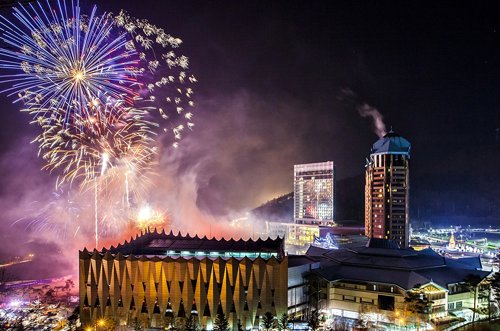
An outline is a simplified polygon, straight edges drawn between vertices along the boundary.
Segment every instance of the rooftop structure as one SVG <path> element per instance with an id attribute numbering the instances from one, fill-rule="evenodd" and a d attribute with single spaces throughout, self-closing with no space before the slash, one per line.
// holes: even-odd
<path id="1" fill-rule="evenodd" d="M 483 277 L 487 276 L 489 272 L 481 271 L 481 262 L 479 257 L 456 259 L 445 258 L 431 249 L 416 251 L 412 249 L 401 249 L 394 241 L 371 238 L 366 246 L 345 248 L 334 250 L 325 250 L 312 246 L 307 253 L 308 256 L 313 256 L 322 260 L 322 267 L 316 272 L 326 279 L 331 280 L 345 279 L 372 282 L 392 283 L 406 290 L 410 290 L 416 286 L 432 282 L 436 283 L 446 289 L 448 285 L 463 282 L 468 273 Z"/>
<path id="2" fill-rule="evenodd" d="M 398 134 L 393 132 L 392 130 L 374 143 L 371 150 L 371 154 L 393 154 L 410 155 L 411 146 L 410 142 Z"/>
<path id="3" fill-rule="evenodd" d="M 274 239 L 269 238 L 265 240 L 259 239 L 255 240 L 251 239 L 245 240 L 241 239 L 237 240 L 224 238 L 220 239 L 195 236 L 191 236 L 187 233 L 184 237 L 181 233 L 175 234 L 171 231 L 167 233 L 164 231 L 160 232 L 154 231 L 147 231 L 121 244 L 116 247 L 112 246 L 108 249 L 101 252 L 103 253 L 107 251 L 112 254 L 120 253 L 124 255 L 159 256 L 157 257 L 195 256 L 200 258 L 207 257 L 217 258 L 218 257 L 227 258 L 231 257 L 240 258 L 257 258 L 255 257 L 268 258 L 272 257 L 281 258 L 284 256 L 284 242 L 283 238 L 278 237 Z"/>

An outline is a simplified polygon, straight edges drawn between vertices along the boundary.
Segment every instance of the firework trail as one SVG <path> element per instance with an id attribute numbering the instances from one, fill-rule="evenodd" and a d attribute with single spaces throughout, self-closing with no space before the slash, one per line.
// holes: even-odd
<path id="1" fill-rule="evenodd" d="M 90 188 L 94 188 L 94 215 L 96 248 L 98 243 L 99 200 L 108 201 L 117 196 L 125 196 L 129 205 L 130 201 L 129 182 L 133 179 L 134 197 L 138 200 L 142 192 L 146 190 L 148 179 L 152 172 L 155 161 L 156 147 L 152 147 L 152 136 L 147 121 L 143 120 L 144 112 L 129 108 L 127 113 L 123 109 L 120 115 L 112 117 L 105 117 L 100 120 L 82 119 L 75 120 L 75 124 L 70 126 L 59 119 L 50 119 L 40 118 L 38 123 L 42 129 L 42 133 L 38 135 L 34 141 L 38 143 L 41 156 L 46 162 L 44 168 L 50 171 L 61 170 L 57 180 L 57 185 L 70 184 L 77 179 L 82 189 L 86 190 Z M 82 125 L 81 121 L 90 121 Z"/>
<path id="2" fill-rule="evenodd" d="M 73 238 L 77 235 L 80 229 L 80 225 L 74 226 L 74 224 L 78 224 L 82 215 L 82 211 L 87 207 L 80 198 L 69 190 L 61 188 L 51 193 L 51 198 L 47 204 L 45 201 L 33 201 L 28 207 L 23 210 L 24 214 L 22 218 L 17 219 L 11 226 L 19 224 L 26 224 L 25 229 L 35 233 L 49 232 L 60 238 L 65 238 L 69 236 Z M 61 219 L 65 221 L 61 223 Z"/>
<path id="3" fill-rule="evenodd" d="M 99 120 L 92 117 L 87 119 L 80 118 L 75 115 L 74 124 L 70 126 L 55 115 L 55 119 L 49 118 L 39 118 L 36 122 L 42 128 L 42 132 L 32 141 L 38 143 L 41 156 L 47 164 L 42 168 L 50 171 L 61 170 L 57 180 L 57 186 L 77 180 L 84 189 L 97 179 L 108 184 L 124 171 L 131 172 L 135 174 L 145 174 L 153 165 L 154 155 L 157 149 L 154 145 L 153 134 L 149 127 L 150 123 L 144 119 L 145 112 L 130 107 L 126 112 L 123 108 L 118 116 L 110 117 L 104 117 Z"/>

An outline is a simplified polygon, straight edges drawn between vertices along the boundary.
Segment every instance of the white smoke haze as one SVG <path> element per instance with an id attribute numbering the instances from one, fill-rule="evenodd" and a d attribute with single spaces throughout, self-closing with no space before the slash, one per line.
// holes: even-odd
<path id="1" fill-rule="evenodd" d="M 98 214 L 100 222 L 106 214 L 114 222 L 111 226 L 99 225 L 100 233 L 99 249 L 116 244 L 140 233 L 132 224 L 135 211 L 145 204 L 168 215 L 171 221 L 170 229 L 177 232 L 220 237 L 250 238 L 262 227 L 253 220 L 234 221 L 247 211 L 274 197 L 290 192 L 293 165 L 308 147 L 303 140 L 305 128 L 295 123 L 307 123 L 307 114 L 300 111 L 303 107 L 293 100 L 267 102 L 247 91 L 242 91 L 198 102 L 199 109 L 196 129 L 182 140 L 178 149 L 170 147 L 162 148 L 156 173 L 146 194 L 133 202 L 133 213 L 124 209 L 123 204 L 101 201 Z M 44 160 L 37 158 L 37 150 L 28 137 L 14 144 L 0 159 L 0 170 L 4 175 L 0 180 L 0 236 L 5 241 L 0 258 L 7 259 L 15 255 L 32 253 L 43 257 L 26 277 L 34 277 L 73 274 L 77 274 L 78 250 L 94 248 L 94 202 L 92 190 L 81 192 L 76 183 L 72 188 L 65 187 L 62 192 L 56 191 L 55 184 L 56 175 L 40 170 Z M 46 265 L 49 260 L 57 263 Z M 171 146 L 167 139 L 165 146 Z"/>
<path id="2" fill-rule="evenodd" d="M 361 116 L 365 118 L 368 117 L 372 119 L 373 121 L 374 131 L 377 135 L 379 137 L 383 137 L 387 133 L 385 123 L 384 123 L 382 114 L 375 108 L 365 103 L 364 103 L 358 107 L 358 111 Z"/>
<path id="3" fill-rule="evenodd" d="M 341 94 L 339 95 L 338 99 L 342 101 L 346 101 L 353 104 L 353 105 L 357 110 L 360 116 L 364 118 L 368 118 L 372 119 L 372 123 L 374 132 L 378 137 L 383 137 L 387 133 L 386 126 L 383 119 L 383 115 L 374 107 L 365 102 L 361 102 L 359 96 L 352 90 L 348 88 L 341 90 Z"/>

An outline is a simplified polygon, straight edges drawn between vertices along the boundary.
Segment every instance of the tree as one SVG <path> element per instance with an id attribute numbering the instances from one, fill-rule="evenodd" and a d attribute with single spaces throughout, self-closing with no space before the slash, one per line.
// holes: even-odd
<path id="1" fill-rule="evenodd" d="M 198 329 L 198 323 L 197 319 L 195 315 L 191 314 L 186 320 L 184 328 L 185 331 L 197 331 Z"/>
<path id="2" fill-rule="evenodd" d="M 417 286 L 407 292 L 404 300 L 405 304 L 405 311 L 411 316 L 417 319 L 417 329 L 420 329 L 420 319 L 421 315 L 426 314 L 426 315 L 430 312 L 433 302 L 429 300 L 422 289 Z"/>
<path id="3" fill-rule="evenodd" d="M 376 329 L 378 329 L 379 312 L 375 306 L 370 304 L 363 303 L 359 306 L 358 313 L 358 318 L 355 325 L 357 329 L 366 330 L 371 329 L 372 325 Z M 373 323 L 372 317 L 375 317 L 375 323 Z"/>
<path id="4" fill-rule="evenodd" d="M 241 321 L 242 320 L 238 319 L 237 324 L 237 331 L 243 331 L 243 325 L 242 327 Z"/>
<path id="5" fill-rule="evenodd" d="M 308 320 L 308 325 L 311 330 L 314 331 L 318 330 L 321 322 L 318 310 L 313 310 L 315 311 L 312 311 Z"/>
<path id="6" fill-rule="evenodd" d="M 497 302 L 495 303 L 500 306 L 500 272 L 495 272 L 497 273 L 494 273 L 490 280 L 491 292 L 493 302 Z"/>
<path id="7" fill-rule="evenodd" d="M 144 330 L 144 325 L 141 319 L 136 317 L 134 321 L 131 323 L 134 330 L 135 330 L 139 331 Z"/>
<path id="8" fill-rule="evenodd" d="M 169 328 L 173 330 L 177 330 L 179 327 L 179 319 L 174 315 L 172 316 L 170 316 L 166 317 L 166 323 Z"/>
<path id="9" fill-rule="evenodd" d="M 161 321 L 162 326 L 166 326 L 169 329 L 175 330 L 177 329 L 179 325 L 179 321 L 175 313 L 171 307 L 170 303 L 169 301 L 166 311 L 164 315 L 162 316 Z"/>
<path id="10" fill-rule="evenodd" d="M 216 331 L 229 331 L 229 323 L 227 318 L 226 318 L 224 313 L 218 313 L 214 322 L 214 327 L 212 328 Z"/>
<path id="11" fill-rule="evenodd" d="M 276 323 L 275 318 L 271 312 L 266 312 L 263 317 L 261 324 L 262 328 L 265 330 L 270 330 L 274 328 L 275 324 Z"/>
<path id="12" fill-rule="evenodd" d="M 476 313 L 477 305 L 477 290 L 478 286 L 482 279 L 478 276 L 473 274 L 470 274 L 466 276 L 464 280 L 464 284 L 473 295 L 474 296 L 473 311 L 473 315 L 472 324 L 476 323 L 475 322 Z"/>
<path id="13" fill-rule="evenodd" d="M 488 321 L 491 321 L 491 307 L 490 303 L 491 291 L 491 279 L 486 279 L 482 280 L 480 285 L 477 288 L 479 302 L 486 302 L 488 306 L 484 307 L 484 306 L 479 308 L 478 311 L 482 314 L 488 315 Z"/>
<path id="14" fill-rule="evenodd" d="M 286 313 L 284 313 L 279 319 L 278 323 L 278 327 L 280 331 L 286 331 L 288 328 L 289 319 L 289 315 Z"/>
<path id="15" fill-rule="evenodd" d="M 115 320 L 111 318 L 107 317 L 103 317 L 105 318 L 100 318 L 99 321 L 102 321 L 100 325 L 98 321 L 99 328 L 97 329 L 99 330 L 112 331 L 116 330 L 117 324 Z"/>

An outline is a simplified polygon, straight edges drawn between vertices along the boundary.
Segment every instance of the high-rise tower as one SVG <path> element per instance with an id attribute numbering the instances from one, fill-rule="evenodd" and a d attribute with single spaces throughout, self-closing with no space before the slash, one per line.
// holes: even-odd
<path id="1" fill-rule="evenodd" d="M 375 238 L 392 239 L 402 247 L 408 247 L 409 240 L 409 165 L 411 144 L 408 140 L 395 133 L 391 131 L 374 143 L 366 167 L 365 204 L 365 233 L 368 238 Z"/>
<path id="2" fill-rule="evenodd" d="M 298 224 L 327 225 L 333 225 L 335 217 L 335 174 L 333 161 L 295 165 L 294 168 L 294 221 Z"/>

